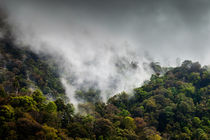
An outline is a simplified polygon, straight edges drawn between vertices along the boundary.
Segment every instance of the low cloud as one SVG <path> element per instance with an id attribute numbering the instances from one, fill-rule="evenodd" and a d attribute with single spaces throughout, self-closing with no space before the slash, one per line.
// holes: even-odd
<path id="1" fill-rule="evenodd" d="M 64 1 L 66 0 L 58 1 L 56 0 L 52 1 L 8 0 L 2 2 L 9 15 L 9 22 L 14 26 L 13 30 L 17 38 L 17 43 L 28 46 L 37 53 L 45 53 L 53 56 L 60 67 L 62 81 L 71 100 L 76 103 L 73 95 L 75 90 L 82 88 L 88 88 L 92 87 L 100 89 L 102 97 L 105 100 L 112 95 L 124 90 L 129 92 L 135 87 L 140 86 L 144 80 L 149 79 L 152 72 L 148 65 L 152 61 L 159 61 L 162 65 L 169 66 L 174 66 L 182 60 L 189 59 L 195 61 L 199 61 L 203 64 L 209 64 L 209 59 L 210 48 L 209 50 L 210 20 L 209 10 L 210 3 L 206 0 L 162 0 L 158 1 L 152 0 L 125 1 L 127 0 L 111 1 L 97 1 L 93 0 L 87 1 L 76 0 Z"/>

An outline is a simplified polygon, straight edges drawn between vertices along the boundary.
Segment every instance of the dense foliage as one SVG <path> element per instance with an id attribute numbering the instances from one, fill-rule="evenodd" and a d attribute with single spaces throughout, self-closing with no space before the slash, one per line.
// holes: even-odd
<path id="1" fill-rule="evenodd" d="M 25 48 L 19 48 L 15 47 L 15 46 L 11 40 L 4 39 L 0 39 L 0 82 L 1 84 L 4 88 L 6 92 L 10 92 L 16 93 L 23 92 L 27 92 L 28 88 L 40 88 L 43 92 L 43 93 L 53 97 L 64 94 L 65 91 L 62 85 L 58 74 L 56 65 L 50 64 L 52 65 L 48 65 L 48 62 L 49 63 L 47 59 L 41 58 Z"/>
<path id="2" fill-rule="evenodd" d="M 123 92 L 110 98 L 107 103 L 101 102 L 100 90 L 90 89 L 88 91 L 82 90 L 76 92 L 76 98 L 82 102 L 77 109 L 80 113 L 76 113 L 72 104 L 68 103 L 62 95 L 65 92 L 59 79 L 56 67 L 48 64 L 45 59 L 39 57 L 27 49 L 15 47 L 11 38 L 6 37 L 0 39 L 0 139 L 5 140 L 31 140 L 35 139 L 46 140 L 66 140 L 70 139 L 83 140 L 93 139 L 102 140 L 142 140 L 179 139 L 208 140 L 210 136 L 210 72 L 208 67 L 202 67 L 198 62 L 194 63 L 190 61 L 184 61 L 180 67 L 172 68 L 162 68 L 156 63 L 150 63 L 155 72 L 147 82 L 142 86 L 134 89 L 132 94 L 128 94 Z M 49 101 L 47 94 L 55 98 Z"/>
<path id="3" fill-rule="evenodd" d="M 46 87 L 63 94 L 63 90 L 59 90 L 58 86 L 50 86 L 50 82 L 46 83 L 40 79 L 57 78 L 50 69 L 46 72 L 47 65 L 45 65 L 45 69 L 41 69 L 43 62 L 30 56 L 25 57 L 24 62 L 20 56 L 15 56 L 14 54 L 30 55 L 25 52 L 18 52 L 13 48 L 6 50 L 6 46 L 1 46 L 2 57 L 1 61 L 0 90 L 0 138 L 3 139 L 68 139 L 95 139 L 132 140 L 143 139 L 147 140 L 170 139 L 194 139 L 207 140 L 210 135 L 210 73 L 207 67 L 201 68 L 200 64 L 189 61 L 184 61 L 180 67 L 170 68 L 165 74 L 160 74 L 161 67 L 153 64 L 153 66 L 158 67 L 159 71 L 155 74 L 141 87 L 134 89 L 133 94 L 129 94 L 123 92 L 110 98 L 107 103 L 103 103 L 100 98 L 100 91 L 92 89 L 85 91 L 77 91 L 76 97 L 84 102 L 78 106 L 81 113 L 75 113 L 73 105 L 65 102 L 61 97 L 53 101 L 48 100 L 41 90 L 48 92 L 44 90 Z M 40 74 L 37 81 L 26 74 Z M 33 84 L 36 90 L 31 90 L 31 84 Z M 49 75 L 41 75 L 42 72 L 49 73 Z M 30 64 L 27 65 L 27 59 L 30 59 Z M 38 70 L 33 70 L 40 66 Z"/>

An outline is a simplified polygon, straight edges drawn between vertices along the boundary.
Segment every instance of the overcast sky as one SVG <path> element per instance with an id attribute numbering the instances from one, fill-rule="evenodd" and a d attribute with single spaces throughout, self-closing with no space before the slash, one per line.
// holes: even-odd
<path id="1" fill-rule="evenodd" d="M 194 61 L 198 61 L 203 64 L 210 64 L 210 0 L 5 0 L 1 1 L 2 6 L 6 9 L 9 15 L 9 21 L 13 26 L 18 40 L 26 45 L 30 45 L 33 50 L 59 54 L 67 61 L 63 64 L 70 66 L 65 69 L 71 69 L 69 73 L 74 73 L 78 79 L 76 83 L 84 83 L 84 81 L 103 81 L 98 83 L 101 87 L 106 86 L 108 90 L 110 84 L 110 77 L 114 77 L 115 81 L 119 82 L 117 91 L 125 89 L 129 86 L 138 84 L 149 77 L 147 72 L 144 71 L 143 62 L 157 61 L 164 65 L 175 65 L 177 58 L 182 60 L 189 59 Z M 123 74 L 124 78 L 120 76 L 116 64 L 120 58 L 123 63 L 137 62 L 140 68 L 134 72 L 127 72 Z M 106 83 L 107 85 L 101 84 Z"/>
<path id="2" fill-rule="evenodd" d="M 26 30 L 33 30 L 43 36 L 50 35 L 55 32 L 59 33 L 60 31 L 65 36 L 77 37 L 77 36 L 91 36 L 100 42 L 115 41 L 118 43 L 123 42 L 128 42 L 138 52 L 146 51 L 155 61 L 170 61 L 174 62 L 176 58 L 187 59 L 191 59 L 195 61 L 199 61 L 204 64 L 208 64 L 209 57 L 210 16 L 210 0 L 3 0 L 3 2 L 7 7 L 12 19 L 19 23 Z"/>

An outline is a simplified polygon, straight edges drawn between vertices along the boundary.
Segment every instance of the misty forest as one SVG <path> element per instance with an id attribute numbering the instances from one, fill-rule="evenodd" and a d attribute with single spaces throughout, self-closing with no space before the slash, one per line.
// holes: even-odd
<path id="1" fill-rule="evenodd" d="M 112 0 L 59 0 L 0 0 L 0 11 L 0 140 L 210 140 L 210 7 L 210 1 L 206 0 Z"/>

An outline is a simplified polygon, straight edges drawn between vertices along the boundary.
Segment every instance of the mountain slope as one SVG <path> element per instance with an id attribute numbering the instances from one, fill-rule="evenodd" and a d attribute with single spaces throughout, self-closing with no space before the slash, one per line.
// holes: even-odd
<path id="1" fill-rule="evenodd" d="M 0 20 L 0 24 L 2 36 L 0 38 L 0 139 L 5 140 L 22 140 L 35 139 L 46 140 L 50 139 L 55 140 L 68 139 L 85 140 L 104 140 L 148 140 L 189 139 L 208 140 L 210 136 L 210 73 L 208 67 L 202 67 L 198 62 L 184 61 L 180 67 L 170 68 L 162 68 L 154 63 L 150 64 L 156 73 L 142 86 L 134 89 L 132 95 L 123 92 L 110 98 L 107 103 L 102 102 L 99 96 L 99 91 L 94 89 L 86 91 L 81 90 L 76 93 L 76 98 L 80 99 L 84 102 L 80 104 L 77 111 L 80 113 L 75 113 L 73 105 L 58 97 L 63 97 L 65 91 L 60 81 L 57 66 L 52 63 L 45 57 L 41 57 L 35 54 L 26 48 L 18 47 L 14 44 L 14 40 L 8 26 Z M 47 99 L 49 96 L 54 98 L 54 101 Z"/>
<path id="2" fill-rule="evenodd" d="M 141 87 L 134 89 L 133 95 L 129 95 L 125 91 L 110 98 L 106 104 L 99 100 L 86 100 L 90 95 L 94 97 L 99 93 L 94 90 L 89 90 L 87 95 L 85 91 L 79 91 L 85 103 L 79 104 L 79 111 L 85 112 L 84 115 L 74 113 L 74 107 L 70 104 L 65 104 L 61 98 L 58 98 L 54 101 L 46 100 L 46 98 L 38 88 L 44 91 L 45 87 L 48 87 L 57 94 L 63 92 L 59 92 L 59 86 L 49 87 L 50 83 L 41 85 L 47 81 L 37 80 L 32 76 L 38 74 L 42 79 L 54 78 L 58 77 L 47 64 L 46 66 L 44 61 L 29 51 L 12 47 L 6 43 L 1 48 L 1 65 L 0 104 L 0 138 L 3 139 L 91 139 L 109 139 L 130 140 L 143 139 L 147 140 L 160 139 L 199 139 L 208 140 L 210 132 L 210 73 L 207 67 L 201 68 L 200 64 L 189 61 L 184 61 L 180 67 L 172 68 L 163 68 L 169 70 L 164 74 L 160 75 L 159 71 L 150 77 L 152 78 Z M 33 84 L 35 89 L 34 93 L 30 88 Z M 47 67 L 50 72 L 45 71 Z M 43 76 L 41 72 L 45 72 Z"/>
<path id="3" fill-rule="evenodd" d="M 41 58 L 32 52 L 28 50 L 25 48 L 18 48 L 11 40 L 1 39 L 0 42 L 0 59 L 1 57 L 0 64 L 0 84 L 4 87 L 6 92 L 13 92 L 13 93 L 21 91 L 28 88 L 34 88 L 32 89 L 40 88 L 43 92 L 45 94 L 49 94 L 47 95 L 55 97 L 60 94 L 64 94 L 64 89 L 60 81 L 58 73 L 55 65 L 53 66 L 48 65 L 47 60 Z"/>

